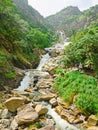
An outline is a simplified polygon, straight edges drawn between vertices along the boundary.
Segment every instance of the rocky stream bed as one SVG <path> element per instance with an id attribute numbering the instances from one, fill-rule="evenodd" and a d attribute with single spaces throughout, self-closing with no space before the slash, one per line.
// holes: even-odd
<path id="1" fill-rule="evenodd" d="M 77 109 L 77 107 L 73 104 L 69 105 L 69 104 L 62 101 L 62 100 L 56 93 L 52 88 L 54 80 L 56 77 L 55 73 L 55 69 L 60 65 L 60 59 L 62 58 L 62 54 L 63 48 L 69 43 L 67 42 L 63 43 L 65 44 L 57 44 L 50 48 L 46 48 L 47 54 L 43 55 L 43 56 L 37 69 L 33 70 L 26 70 L 25 75 L 25 76 L 21 82 L 19 87 L 17 89 L 11 90 L 9 94 L 6 93 L 8 92 L 5 92 L 1 94 L 3 103 L 3 107 L 0 110 L 0 130 L 86 130 L 84 129 L 91 130 L 98 130 L 98 127 L 96 126 L 98 122 L 98 118 L 97 118 L 93 115 L 86 117 L 81 110 Z"/>

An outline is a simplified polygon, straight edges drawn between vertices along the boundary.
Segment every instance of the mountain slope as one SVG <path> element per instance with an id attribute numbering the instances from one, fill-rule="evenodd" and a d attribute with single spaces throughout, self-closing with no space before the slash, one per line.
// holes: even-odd
<path id="1" fill-rule="evenodd" d="M 52 35 L 45 26 L 41 24 L 40 19 L 43 19 L 41 15 L 36 11 L 26 4 L 28 3 L 27 0 L 17 0 L 17 2 L 19 2 L 22 7 L 22 13 L 21 10 L 18 5 L 18 7 L 11 1 L 13 0 L 3 0 L 1 1 L 0 2 L 0 90 L 4 89 L 4 86 L 16 87 L 17 78 L 19 77 L 19 76 L 15 70 L 15 66 L 16 67 L 23 69 L 29 68 L 33 68 L 37 67 L 38 64 L 40 59 L 41 49 L 42 49 L 49 46 L 53 40 Z M 28 14 L 28 18 L 27 16 Z"/>
<path id="2" fill-rule="evenodd" d="M 73 7 L 71 6 L 64 9 L 57 13 L 57 14 L 47 17 L 46 20 L 51 25 L 56 29 L 54 30 L 61 30 L 65 31 L 66 35 L 70 36 L 73 31 L 73 30 L 77 30 L 78 31 L 87 27 L 91 22 L 96 21 L 98 20 L 98 5 L 97 5 L 93 7 L 92 7 L 89 9 L 83 12 L 79 12 L 81 11 L 76 7 Z"/>
<path id="3" fill-rule="evenodd" d="M 33 23 L 35 24 L 39 23 L 43 23 L 44 19 L 43 20 L 43 16 L 40 15 L 40 13 L 30 6 L 28 4 L 28 0 L 13 0 L 13 1 L 17 6 L 19 13 L 21 13 L 21 15 L 22 15 L 24 19 L 28 20 Z"/>

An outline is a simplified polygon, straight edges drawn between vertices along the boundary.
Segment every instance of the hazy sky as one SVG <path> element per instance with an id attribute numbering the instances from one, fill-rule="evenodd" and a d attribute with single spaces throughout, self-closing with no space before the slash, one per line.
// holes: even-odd
<path id="1" fill-rule="evenodd" d="M 29 1 L 29 5 L 32 5 L 32 7 L 39 11 L 41 14 L 42 15 L 45 17 L 50 15 L 53 14 L 54 14 L 64 8 L 71 5 L 74 6 L 78 6 L 80 10 L 84 10 L 94 5 L 98 4 L 98 0 L 27 0 Z"/>

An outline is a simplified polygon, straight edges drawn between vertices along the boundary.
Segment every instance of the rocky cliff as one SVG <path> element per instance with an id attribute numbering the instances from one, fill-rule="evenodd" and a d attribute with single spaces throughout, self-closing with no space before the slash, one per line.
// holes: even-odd
<path id="1" fill-rule="evenodd" d="M 65 31 L 66 35 L 70 35 L 73 30 L 77 30 L 75 31 L 79 30 L 78 31 L 85 28 L 92 22 L 94 22 L 98 20 L 98 5 L 95 6 L 90 8 L 91 9 L 86 10 L 83 12 L 82 12 L 76 7 L 74 7 L 70 6 L 62 10 L 54 15 L 47 17 L 46 20 L 49 24 L 53 26 L 55 30 L 61 30 Z"/>

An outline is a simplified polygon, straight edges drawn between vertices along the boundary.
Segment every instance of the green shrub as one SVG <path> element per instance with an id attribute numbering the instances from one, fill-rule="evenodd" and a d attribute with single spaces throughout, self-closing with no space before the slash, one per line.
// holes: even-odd
<path id="1" fill-rule="evenodd" d="M 74 71 L 72 72 L 63 73 L 63 76 L 61 71 L 61 75 L 60 72 L 58 76 L 56 79 L 54 84 L 54 88 L 58 91 L 58 93 L 63 99 L 64 100 L 70 103 L 74 102 L 77 106 L 79 108 L 85 112 L 87 113 L 91 113 L 95 114 L 98 113 L 98 87 L 96 79 L 94 77 L 83 74 L 81 74 L 81 73 L 77 71 Z M 74 96 L 76 96 L 75 101 L 74 100 Z"/>

